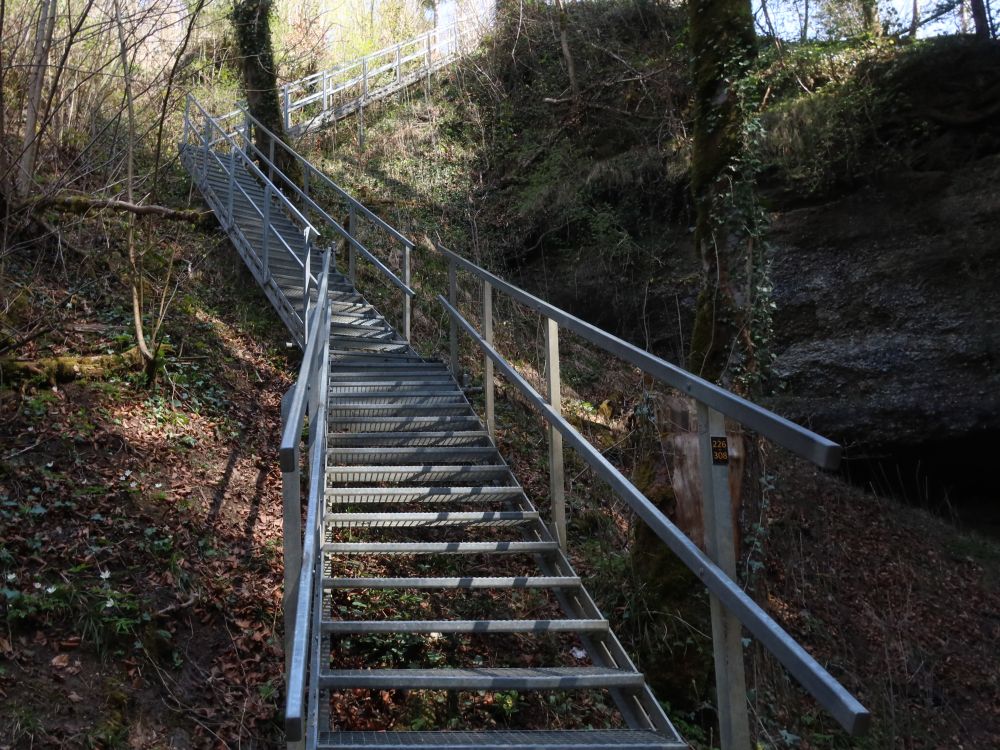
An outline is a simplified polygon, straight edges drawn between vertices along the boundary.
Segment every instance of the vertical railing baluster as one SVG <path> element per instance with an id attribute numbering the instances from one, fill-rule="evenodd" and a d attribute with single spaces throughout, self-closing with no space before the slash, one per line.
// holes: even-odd
<path id="1" fill-rule="evenodd" d="M 566 550 L 566 522 L 563 449 L 562 434 L 551 424 L 548 428 L 550 488 L 553 533 L 562 548 Z M 554 320 L 546 318 L 545 338 L 546 344 L 546 377 L 547 397 L 550 404 L 557 413 L 561 414 L 561 391 L 558 334 L 558 325 Z"/>
<path id="2" fill-rule="evenodd" d="M 449 331 L 450 357 L 452 373 L 455 379 L 461 384 L 461 379 L 459 368 L 458 329 L 457 322 L 453 316 L 450 316 Z M 457 309 L 457 272 L 455 260 L 449 256 L 448 275 L 448 286 L 449 302 L 453 308 Z"/>
<path id="3" fill-rule="evenodd" d="M 408 344 L 411 339 L 411 327 L 412 299 L 408 293 L 404 290 L 403 295 L 403 320 L 404 337 Z M 411 254 L 412 246 L 408 243 L 404 243 L 403 252 L 403 282 L 409 288 L 411 279 Z"/>
<path id="4" fill-rule="evenodd" d="M 729 478 L 729 454 L 724 415 L 699 401 L 697 405 L 700 471 L 702 484 L 706 554 L 731 578 L 736 581 L 736 552 Z M 751 746 L 741 628 L 740 620 L 724 608 L 716 597 L 710 595 L 714 660 L 717 691 L 717 712 L 720 724 L 720 747 L 724 750 L 749 750 Z"/>
<path id="5" fill-rule="evenodd" d="M 190 134 L 190 117 L 191 95 L 189 92 L 185 99 L 185 105 L 183 127 L 182 143 L 187 147 Z"/>
<path id="6" fill-rule="evenodd" d="M 353 286 L 356 280 L 356 251 L 354 243 L 348 240 L 348 278 Z M 356 239 L 357 235 L 357 223 L 355 206 L 351 202 L 349 210 L 349 216 L 348 233 L 351 238 Z"/>
<path id="7" fill-rule="evenodd" d="M 368 95 L 368 58 L 364 57 L 361 62 L 362 66 L 362 89 L 358 117 L 358 130 L 359 150 L 364 148 L 365 133 L 364 120 L 364 110 Z"/>
<path id="8" fill-rule="evenodd" d="M 208 162 L 213 122 L 211 118 L 205 113 L 204 143 L 202 171 L 202 179 L 207 181 Z"/>
<path id="9" fill-rule="evenodd" d="M 395 81 L 398 85 L 401 79 L 401 45 L 397 43 L 395 51 Z"/>
<path id="10" fill-rule="evenodd" d="M 273 183 L 274 179 L 274 168 L 275 146 L 275 139 L 273 133 L 269 138 L 268 165 L 268 180 Z"/>
<path id="11" fill-rule="evenodd" d="M 488 355 L 484 355 L 484 380 L 485 408 L 487 428 L 491 438 L 495 437 L 494 373 L 493 368 L 493 361 Z M 482 321 L 483 337 L 487 344 L 493 346 L 493 286 L 487 281 L 483 281 Z"/>

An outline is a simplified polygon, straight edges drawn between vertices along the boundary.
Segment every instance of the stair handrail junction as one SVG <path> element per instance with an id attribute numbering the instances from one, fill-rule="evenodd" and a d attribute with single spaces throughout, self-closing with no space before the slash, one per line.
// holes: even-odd
<path id="1" fill-rule="evenodd" d="M 220 218 L 226 231 L 240 232 L 234 212 L 234 199 L 238 190 L 245 198 L 262 222 L 262 246 L 257 248 L 245 237 L 239 249 L 257 281 L 273 299 L 291 333 L 300 344 L 304 344 L 309 316 L 310 290 L 319 283 L 311 271 L 310 254 L 313 242 L 321 233 L 269 178 L 244 148 L 237 144 L 237 138 L 242 134 L 245 147 L 249 145 L 247 132 L 231 131 L 223 127 L 222 123 L 236 116 L 238 112 L 231 112 L 219 118 L 211 116 L 192 94 L 186 97 L 181 148 L 182 160 L 188 160 L 189 171 L 199 179 L 201 191 Z M 271 277 L 269 261 L 271 233 L 303 273 L 303 302 L 301 308 L 295 306 Z M 269 218 L 273 201 L 286 210 L 303 232 L 306 250 L 305 258 L 299 258 L 279 232 L 274 231 Z M 258 206 L 237 179 L 237 168 L 243 168 L 263 184 L 265 198 L 263 206 Z M 210 157 L 226 176 L 228 187 L 220 196 L 206 179 Z M 201 152 L 201 169 L 193 163 L 193 152 Z M 260 155 L 266 169 L 274 170 L 273 162 Z M 194 122 L 200 117 L 201 123 Z"/>
<path id="2" fill-rule="evenodd" d="M 448 295 L 437 298 L 450 320 L 449 342 L 453 374 L 459 378 L 458 329 L 463 330 L 484 353 L 485 422 L 492 433 L 494 426 L 494 364 L 548 423 L 554 536 L 565 544 L 566 536 L 562 457 L 563 438 L 703 583 L 712 597 L 713 642 L 717 680 L 722 747 L 734 746 L 726 741 L 730 732 L 748 732 L 740 625 L 756 637 L 851 736 L 864 735 L 870 724 L 870 712 L 737 585 L 735 569 L 725 419 L 737 422 L 826 470 L 838 467 L 842 451 L 840 445 L 596 327 L 528 293 L 435 242 L 435 249 L 448 260 Z M 669 386 L 686 394 L 696 401 L 707 555 L 561 415 L 558 331 L 560 325 Z M 497 289 L 544 318 L 546 333 L 546 397 L 539 394 L 493 346 L 493 289 Z M 482 283 L 482 332 L 478 331 L 458 310 L 457 269 L 468 271 Z M 728 728 L 726 717 L 737 717 Z"/>
<path id="3" fill-rule="evenodd" d="M 374 101 L 423 79 L 457 59 L 472 43 L 480 32 L 481 24 L 475 14 L 469 14 L 443 26 L 437 27 L 359 58 L 284 84 L 280 87 L 281 105 L 285 131 L 292 135 L 299 135 L 358 110 Z M 337 102 L 340 94 L 354 89 L 358 90 L 344 102 Z"/>

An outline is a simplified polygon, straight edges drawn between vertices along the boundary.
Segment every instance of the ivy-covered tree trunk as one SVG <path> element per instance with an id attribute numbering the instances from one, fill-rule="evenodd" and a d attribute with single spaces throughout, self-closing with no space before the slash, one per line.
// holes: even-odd
<path id="1" fill-rule="evenodd" d="M 696 213 L 695 244 L 703 265 L 703 284 L 698 300 L 689 365 L 692 370 L 713 381 L 723 377 L 744 325 L 747 299 L 734 284 L 734 273 L 745 264 L 755 240 L 753 228 L 748 231 L 746 217 L 752 201 L 752 185 L 747 173 L 745 114 L 739 88 L 755 56 L 755 37 L 750 0 L 689 0 L 689 26 L 695 95 L 691 187 Z"/>
<path id="2" fill-rule="evenodd" d="M 240 59 L 240 65 L 248 109 L 255 118 L 279 138 L 285 138 L 272 44 L 270 22 L 273 0 L 236 0 L 233 7 L 232 18 Z M 275 148 L 274 153 L 275 163 L 292 181 L 297 179 L 297 170 L 293 159 L 282 148 Z M 259 149 L 265 154 L 270 154 L 269 138 L 262 132 L 256 132 L 253 137 Z"/>

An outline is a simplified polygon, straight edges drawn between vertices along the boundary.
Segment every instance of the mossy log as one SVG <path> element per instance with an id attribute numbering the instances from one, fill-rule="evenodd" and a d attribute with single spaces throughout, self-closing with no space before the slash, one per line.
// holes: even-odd
<path id="1" fill-rule="evenodd" d="M 57 194 L 41 197 L 31 202 L 32 208 L 45 208 L 50 207 L 76 213 L 84 213 L 89 211 L 106 209 L 126 212 L 138 215 L 153 216 L 175 221 L 186 221 L 198 226 L 208 225 L 214 221 L 213 213 L 187 209 L 175 209 L 163 206 L 150 204 L 136 204 L 118 200 L 102 199 L 73 194 Z"/>
<path id="2" fill-rule="evenodd" d="M 85 356 L 68 355 L 30 360 L 22 360 L 11 358 L 0 358 L 0 374 L 5 382 L 35 379 L 42 379 L 52 384 L 69 382 L 79 378 L 99 379 L 123 370 L 135 369 L 143 364 L 141 355 L 136 346 L 121 353 Z"/>

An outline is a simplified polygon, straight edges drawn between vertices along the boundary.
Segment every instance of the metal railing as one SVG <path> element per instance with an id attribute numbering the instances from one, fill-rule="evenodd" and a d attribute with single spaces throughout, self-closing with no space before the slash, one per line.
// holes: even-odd
<path id="1" fill-rule="evenodd" d="M 736 584 L 736 555 L 729 489 L 729 456 L 725 420 L 732 420 L 824 468 L 833 470 L 840 462 L 841 446 L 602 330 L 526 292 L 437 244 L 435 249 L 448 260 L 448 296 L 437 297 L 450 319 L 449 343 L 452 372 L 460 378 L 458 335 L 459 328 L 483 351 L 484 365 L 485 420 L 491 435 L 495 429 L 493 367 L 517 387 L 548 424 L 552 524 L 554 535 L 563 546 L 567 543 L 562 441 L 574 448 L 580 456 L 703 583 L 710 592 L 721 748 L 750 748 L 741 627 L 745 627 L 851 735 L 864 734 L 870 722 L 870 713 L 833 677 Z M 558 333 L 561 326 L 690 397 L 696 402 L 707 555 L 593 446 L 561 414 Z M 545 324 L 546 354 L 545 395 L 540 394 L 493 346 L 493 293 L 496 289 L 543 317 Z M 457 270 L 467 271 L 482 283 L 482 332 L 476 330 L 458 309 Z"/>
<path id="2" fill-rule="evenodd" d="M 319 225 L 327 228 L 347 245 L 347 277 L 352 285 L 356 282 L 358 256 L 368 261 L 388 282 L 402 293 L 402 321 L 403 337 L 409 342 L 411 328 L 412 302 L 415 292 L 410 285 L 411 259 L 414 243 L 352 196 L 249 113 L 241 106 L 243 121 L 238 130 L 245 137 L 246 147 L 272 167 L 271 176 L 299 200 L 305 212 L 315 216 Z M 374 253 L 374 249 L 363 243 L 359 237 L 370 232 L 381 238 L 387 258 L 399 251 L 402 278 Z M 280 148 L 295 164 L 301 180 L 300 185 L 275 166 L 275 155 Z M 267 154 L 263 152 L 256 140 L 246 135 L 252 131 L 263 136 L 267 143 Z M 340 203 L 340 211 L 322 205 L 329 196 Z M 346 213 L 346 222 L 337 221 L 330 213 L 339 214 Z"/>
<path id="3" fill-rule="evenodd" d="M 274 162 L 261 155 L 263 170 L 247 150 L 247 140 L 243 138 L 243 148 L 238 144 L 239 134 L 223 126 L 239 115 L 239 110 L 220 117 L 211 116 L 190 93 L 186 99 L 181 150 L 182 159 L 227 232 L 232 236 L 243 259 L 278 310 L 290 331 L 302 345 L 307 335 L 311 290 L 318 284 L 310 266 L 312 245 L 320 233 L 274 183 L 268 173 L 274 174 Z M 271 267 L 272 251 L 282 251 L 302 272 L 303 296 L 301 306 L 295 306 L 273 277 Z M 276 208 L 283 210 L 303 233 L 303 258 L 298 254 L 271 222 L 271 212 Z M 237 208 L 237 195 L 243 197 L 239 207 L 260 222 L 261 236 L 258 244 L 243 230 Z M 209 177 L 213 164 L 219 171 L 224 187 Z M 256 188 L 262 189 L 262 195 L 250 194 Z"/>
<path id="4" fill-rule="evenodd" d="M 326 427 L 330 354 L 331 306 L 327 292 L 332 253 L 328 250 L 324 255 L 318 299 L 326 301 L 313 309 L 310 335 L 306 343 L 297 381 L 282 401 L 282 437 L 279 457 L 283 475 L 284 617 L 286 667 L 286 731 L 290 741 L 314 736 L 317 729 L 317 707 L 307 698 L 318 691 L 320 611 L 316 581 L 319 574 L 327 446 Z M 301 524 L 301 506 L 300 449 L 303 427 L 308 416 L 307 452 L 308 500 L 304 531 Z"/>
<path id="5" fill-rule="evenodd" d="M 478 40 L 482 27 L 476 16 L 467 16 L 447 25 L 430 30 L 410 39 L 387 47 L 345 64 L 284 84 L 280 90 L 285 131 L 291 134 L 306 132 L 361 110 L 369 104 L 423 79 L 454 61 Z M 359 133 L 363 133 L 363 121 L 359 121 Z"/>

